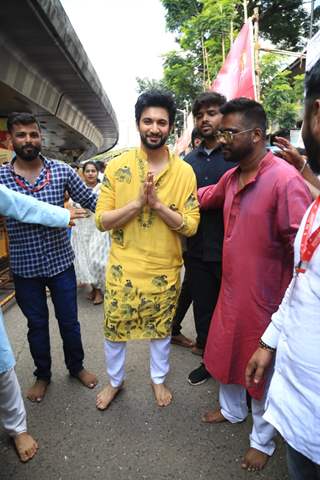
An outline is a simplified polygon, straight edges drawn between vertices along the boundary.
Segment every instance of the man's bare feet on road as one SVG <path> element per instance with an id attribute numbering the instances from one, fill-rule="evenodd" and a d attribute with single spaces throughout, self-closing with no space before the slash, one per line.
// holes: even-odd
<path id="1" fill-rule="evenodd" d="M 96 405 L 97 409 L 102 410 L 106 410 L 111 403 L 123 387 L 123 383 L 118 387 L 114 387 L 113 388 L 111 384 L 108 384 L 99 393 L 96 398 Z"/>
<path id="2" fill-rule="evenodd" d="M 19 434 L 13 439 L 19 457 L 22 462 L 26 462 L 30 460 L 34 457 L 37 452 L 38 448 L 38 445 L 31 435 L 26 432 L 24 432 Z"/>
<path id="3" fill-rule="evenodd" d="M 96 305 L 102 304 L 104 300 L 103 294 L 102 294 L 101 290 L 97 289 L 95 291 L 95 295 L 93 300 L 93 304 Z"/>
<path id="4" fill-rule="evenodd" d="M 262 470 L 265 466 L 269 459 L 269 455 L 258 450 L 254 448 L 250 447 L 247 451 L 245 456 L 241 464 L 241 467 L 249 472 L 256 472 Z"/>
<path id="5" fill-rule="evenodd" d="M 190 339 L 184 335 L 180 333 L 180 334 L 171 336 L 171 344 L 173 344 L 181 346 L 187 348 L 191 348 L 195 346 L 195 343 Z"/>
<path id="6" fill-rule="evenodd" d="M 88 388 L 92 389 L 93 388 L 97 385 L 98 381 L 97 376 L 83 368 L 76 376 L 82 384 Z"/>
<path id="7" fill-rule="evenodd" d="M 46 391 L 50 382 L 46 380 L 38 379 L 37 379 L 32 387 L 28 390 L 26 395 L 27 397 L 30 401 L 40 403 L 43 399 L 46 393 Z"/>
<path id="8" fill-rule="evenodd" d="M 226 422 L 227 420 L 223 415 L 221 412 L 221 408 L 215 409 L 217 410 L 207 412 L 207 413 L 202 416 L 202 421 L 205 423 L 219 423 Z"/>
<path id="9" fill-rule="evenodd" d="M 173 397 L 169 389 L 163 383 L 161 384 L 156 384 L 152 382 L 152 386 L 157 404 L 162 407 L 167 406 L 171 403 Z"/>

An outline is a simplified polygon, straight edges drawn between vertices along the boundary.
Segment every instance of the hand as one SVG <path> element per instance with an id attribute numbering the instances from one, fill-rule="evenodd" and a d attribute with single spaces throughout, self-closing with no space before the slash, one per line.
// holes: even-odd
<path id="1" fill-rule="evenodd" d="M 74 221 L 75 219 L 84 218 L 88 217 L 90 215 L 85 209 L 79 208 L 74 208 L 70 206 L 65 207 L 69 210 L 70 214 L 70 220 L 69 224 L 70 226 L 74 226 L 75 225 Z"/>
<path id="2" fill-rule="evenodd" d="M 154 182 L 154 177 L 152 173 L 148 171 L 147 178 L 145 183 L 147 194 L 147 203 L 152 209 L 156 209 L 159 207 L 160 203 L 159 199 L 158 199 Z"/>
<path id="3" fill-rule="evenodd" d="M 301 155 L 295 147 L 286 139 L 282 137 L 275 137 L 274 145 L 278 147 L 281 151 L 276 154 L 278 156 L 282 158 L 292 165 L 298 170 L 300 171 L 304 164 L 305 157 Z"/>
<path id="4" fill-rule="evenodd" d="M 273 358 L 273 352 L 262 348 L 258 348 L 249 361 L 246 368 L 245 375 L 246 384 L 248 388 L 253 386 L 259 384 L 263 378 L 266 370 L 271 363 Z"/>
<path id="5" fill-rule="evenodd" d="M 135 202 L 139 210 L 142 209 L 147 202 L 147 190 L 146 181 L 140 189 L 139 195 Z"/>

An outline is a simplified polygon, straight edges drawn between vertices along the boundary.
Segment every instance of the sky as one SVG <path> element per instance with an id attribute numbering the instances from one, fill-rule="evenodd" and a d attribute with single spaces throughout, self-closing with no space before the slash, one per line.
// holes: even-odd
<path id="1" fill-rule="evenodd" d="M 145 77 L 158 79 L 162 78 L 162 54 L 177 48 L 173 35 L 166 31 L 165 22 L 165 12 L 160 0 L 60 0 L 111 102 L 117 116 L 120 132 L 118 147 L 136 145 L 138 141 L 134 118 L 134 105 L 138 95 L 136 77 Z"/>

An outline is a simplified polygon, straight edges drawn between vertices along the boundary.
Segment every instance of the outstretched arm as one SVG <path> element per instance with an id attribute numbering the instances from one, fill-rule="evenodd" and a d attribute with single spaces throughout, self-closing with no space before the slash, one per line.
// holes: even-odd
<path id="1" fill-rule="evenodd" d="M 300 172 L 309 188 L 313 198 L 316 198 L 320 193 L 320 181 L 318 177 L 314 174 L 307 162 L 307 157 L 301 155 L 297 149 L 286 139 L 282 137 L 275 137 L 274 145 L 276 145 L 281 150 L 276 155 L 282 158 L 292 165 Z"/>
<path id="2" fill-rule="evenodd" d="M 224 203 L 225 197 L 225 189 L 227 181 L 230 176 L 230 171 L 227 171 L 220 179 L 217 184 L 211 185 L 198 189 L 198 197 L 201 209 L 209 209 L 222 208 Z"/>
<path id="3" fill-rule="evenodd" d="M 9 217 L 11 217 L 21 222 L 39 224 L 51 227 L 67 227 L 71 219 L 72 219 L 69 210 L 40 201 L 31 196 L 10 190 L 5 185 L 0 185 L 0 214 Z"/>

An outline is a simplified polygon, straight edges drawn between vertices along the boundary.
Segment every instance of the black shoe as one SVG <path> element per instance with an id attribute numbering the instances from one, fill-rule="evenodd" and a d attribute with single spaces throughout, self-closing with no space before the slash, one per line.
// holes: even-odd
<path id="1" fill-rule="evenodd" d="M 206 382 L 211 376 L 207 370 L 206 369 L 203 363 L 201 363 L 201 365 L 190 373 L 187 379 L 190 384 L 196 386 L 196 385 L 200 385 Z"/>

